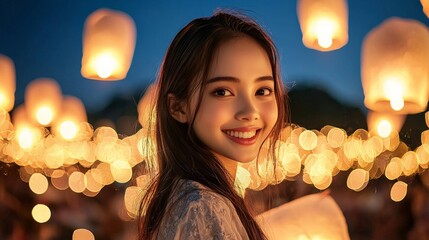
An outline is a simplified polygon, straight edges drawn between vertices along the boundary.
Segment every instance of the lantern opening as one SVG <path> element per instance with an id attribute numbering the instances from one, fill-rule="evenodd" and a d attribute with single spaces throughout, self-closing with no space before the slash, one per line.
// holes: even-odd
<path id="1" fill-rule="evenodd" d="M 392 78 L 390 79 L 385 81 L 384 88 L 384 92 L 390 102 L 390 105 L 393 110 L 398 111 L 402 110 L 404 106 L 403 91 L 402 81 L 400 79 Z"/>
<path id="2" fill-rule="evenodd" d="M 317 41 L 319 46 L 323 48 L 328 48 L 332 46 L 333 42 L 333 24 L 331 21 L 327 20 L 321 20 L 315 25 L 317 25 L 316 29 L 317 35 Z"/>
<path id="3" fill-rule="evenodd" d="M 94 60 L 94 67 L 96 70 L 97 75 L 101 78 L 105 79 L 110 77 L 114 71 L 118 68 L 118 62 L 115 57 L 111 54 L 107 53 L 105 53 L 98 55 Z"/>
<path id="4" fill-rule="evenodd" d="M 402 110 L 404 106 L 404 101 L 402 97 L 403 96 L 397 96 L 395 97 L 390 99 L 390 106 L 391 106 L 393 110 L 398 111 Z"/>
<path id="5" fill-rule="evenodd" d="M 41 107 L 37 112 L 37 113 L 36 117 L 38 122 L 43 125 L 47 125 L 50 124 L 53 118 L 53 114 L 52 110 L 48 107 L 44 106 L 46 107 Z"/>

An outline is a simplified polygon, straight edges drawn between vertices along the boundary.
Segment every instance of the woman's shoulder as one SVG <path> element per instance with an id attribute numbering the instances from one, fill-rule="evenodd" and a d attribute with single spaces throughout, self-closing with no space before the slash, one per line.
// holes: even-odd
<path id="1" fill-rule="evenodd" d="M 221 195 L 213 191 L 207 187 L 200 183 L 192 180 L 181 180 L 178 187 L 173 195 L 172 200 L 173 205 L 177 206 L 181 205 L 184 207 L 189 207 L 195 205 L 201 207 L 213 208 L 214 207 L 224 207 L 233 208 L 232 203 L 228 199 Z"/>
<path id="2" fill-rule="evenodd" d="M 247 235 L 231 202 L 226 198 L 212 191 L 200 183 L 189 180 L 181 180 L 178 187 L 175 192 L 169 207 L 167 216 L 164 220 L 164 226 L 160 229 L 164 229 L 161 235 L 170 239 L 176 239 L 177 236 L 188 239 L 201 239 L 196 236 L 207 236 L 211 237 L 216 236 L 216 239 L 247 239 L 239 236 L 247 236 Z"/>

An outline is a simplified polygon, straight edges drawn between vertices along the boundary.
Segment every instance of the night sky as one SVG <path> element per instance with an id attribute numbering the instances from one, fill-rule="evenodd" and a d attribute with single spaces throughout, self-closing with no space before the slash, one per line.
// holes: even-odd
<path id="1" fill-rule="evenodd" d="M 38 1 L 0 0 L 0 53 L 10 57 L 15 63 L 17 77 L 16 106 L 24 101 L 24 93 L 26 85 L 35 78 L 48 77 L 57 80 L 60 84 L 63 94 L 76 96 L 82 100 L 89 111 L 95 111 L 104 107 L 114 95 L 131 96 L 138 89 L 142 89 L 155 78 L 163 56 L 170 42 L 178 31 L 192 19 L 210 15 L 218 8 L 227 8 L 241 11 L 257 20 L 268 31 L 275 41 L 281 57 L 282 74 L 285 82 L 290 88 L 302 84 L 311 84 L 326 90 L 336 98 L 342 102 L 363 108 L 363 94 L 360 77 L 360 57 L 362 41 L 368 32 L 390 17 L 413 18 L 429 26 L 429 20 L 424 14 L 419 0 L 349 0 L 349 42 L 341 49 L 331 52 L 321 52 L 305 48 L 301 40 L 301 32 L 296 12 L 296 0 L 279 0 L 267 1 L 249 0 L 201 1 L 193 0 L 168 1 L 128 0 L 124 1 L 112 0 L 76 0 L 72 1 L 60 0 Z M 82 51 L 82 35 L 84 23 L 88 15 L 100 8 L 106 8 L 122 11 L 130 15 L 135 21 L 137 32 L 137 40 L 133 61 L 126 79 L 115 82 L 104 82 L 85 79 L 80 74 Z"/>

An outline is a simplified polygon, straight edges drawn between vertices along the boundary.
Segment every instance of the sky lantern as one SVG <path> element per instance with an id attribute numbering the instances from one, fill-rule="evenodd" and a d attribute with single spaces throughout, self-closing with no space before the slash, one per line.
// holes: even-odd
<path id="1" fill-rule="evenodd" d="M 269 210 L 257 216 L 256 219 L 268 238 L 273 240 L 288 239 L 318 239 L 343 240 L 350 239 L 345 218 L 340 208 L 331 196 L 326 193 L 308 195 Z"/>
<path id="2" fill-rule="evenodd" d="M 99 9 L 91 14 L 86 20 L 83 39 L 83 52 L 81 73 L 83 77 L 90 79 L 111 81 L 114 80 L 121 80 L 125 78 L 130 67 L 135 48 L 136 34 L 135 24 L 131 17 L 122 12 L 105 9 Z"/>
<path id="3" fill-rule="evenodd" d="M 423 10 L 427 17 L 428 16 L 429 18 L 429 0 L 420 0 L 421 3 L 423 7 Z"/>
<path id="4" fill-rule="evenodd" d="M 16 84 L 15 69 L 13 62 L 9 57 L 0 54 L 0 109 L 3 109 L 9 112 L 13 109 L 15 97 Z"/>
<path id="5" fill-rule="evenodd" d="M 304 45 L 309 48 L 321 51 L 330 51 L 338 49 L 344 46 L 348 41 L 348 11 L 347 2 L 344 0 L 320 0 L 316 1 L 312 0 L 299 0 L 297 6 L 299 20 L 303 37 L 302 38 Z"/>
<path id="6" fill-rule="evenodd" d="M 50 126 L 52 122 L 58 114 L 60 110 L 62 100 L 62 96 L 60 87 L 58 83 L 54 80 L 49 78 L 40 78 L 34 80 L 27 85 L 25 95 L 25 102 L 28 115 L 33 121 L 41 125 L 46 126 Z"/>
<path id="7" fill-rule="evenodd" d="M 363 43 L 362 52 L 362 62 L 361 66 L 362 83 L 365 96 L 365 106 L 372 110 L 382 112 L 393 112 L 399 114 L 411 114 L 421 112 L 425 110 L 427 105 L 429 94 L 429 29 L 423 24 L 415 20 L 396 18 L 388 18 L 380 25 L 368 33 Z"/>
<path id="8" fill-rule="evenodd" d="M 27 114 L 26 107 L 25 105 L 19 105 L 14 111 L 12 117 L 12 121 L 16 131 L 16 139 L 20 147 L 25 150 L 33 148 L 36 145 L 42 140 L 42 133 L 40 128 L 36 127 L 30 119 Z"/>
<path id="9" fill-rule="evenodd" d="M 81 100 L 75 97 L 71 96 L 64 96 L 62 103 L 61 112 L 58 116 L 53 125 L 54 132 L 58 135 L 67 140 L 71 140 L 75 138 L 79 131 L 80 123 L 87 121 L 87 117 L 86 112 L 84 105 Z"/>

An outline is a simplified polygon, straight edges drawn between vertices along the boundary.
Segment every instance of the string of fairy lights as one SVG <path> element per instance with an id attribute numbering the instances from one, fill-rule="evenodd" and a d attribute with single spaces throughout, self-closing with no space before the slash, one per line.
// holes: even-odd
<path id="1" fill-rule="evenodd" d="M 368 130 L 359 129 L 348 136 L 344 129 L 333 126 L 326 126 L 319 130 L 309 130 L 293 124 L 283 129 L 282 140 L 274 143 L 279 158 L 275 164 L 267 158 L 238 166 L 235 187 L 243 195 L 246 189 L 261 190 L 269 185 L 302 177 L 303 181 L 321 190 L 327 189 L 336 175 L 341 172 L 348 172 L 347 187 L 355 191 L 362 191 L 371 179 L 376 179 L 383 176 L 392 181 L 390 196 L 393 201 L 402 201 L 407 193 L 407 184 L 399 178 L 423 173 L 429 166 L 429 129 L 421 133 L 421 146 L 413 150 L 400 140 L 398 133 L 402 126 L 406 114 L 425 111 L 429 97 L 429 70 L 427 65 L 429 53 L 429 31 L 426 26 L 414 20 L 393 18 L 385 21 L 367 35 L 363 44 L 362 57 L 362 82 L 365 95 L 365 105 L 371 110 L 368 115 Z M 59 190 L 69 190 L 90 197 L 96 196 L 104 187 L 114 183 L 127 183 L 133 178 L 135 166 L 143 162 L 149 166 L 155 167 L 155 141 L 144 127 L 148 121 L 154 97 L 151 86 L 138 104 L 139 120 L 143 128 L 131 136 L 121 138 L 113 128 L 104 126 L 95 129 L 88 123 L 84 106 L 80 100 L 71 96 L 62 96 L 60 87 L 55 80 L 44 78 L 36 79 L 27 86 L 24 105 L 16 106 L 12 117 L 9 112 L 14 108 L 15 72 L 13 60 L 0 54 L 0 162 L 18 165 L 21 180 L 27 183 L 35 194 L 44 194 L 50 185 Z M 135 45 L 135 28 L 133 20 L 124 13 L 101 8 L 91 14 L 85 23 L 82 65 L 82 75 L 87 78 L 102 80 L 119 80 L 125 78 L 131 62 Z M 331 51 L 342 47 L 348 42 L 347 1 L 333 0 L 318 1 L 317 8 L 312 1 L 300 0 L 298 4 L 298 13 L 305 46 L 321 51 Z M 150 174 L 135 177 L 136 185 L 127 187 L 124 196 L 124 205 L 128 214 L 121 219 L 129 220 L 137 216 L 138 200 L 150 179 Z M 50 209 L 47 205 L 39 204 L 33 208 L 32 214 L 35 221 L 42 223 L 50 220 Z M 76 229 L 73 239 L 92 239 L 92 233 L 85 229 Z M 429 187 L 429 177 L 423 177 L 422 182 Z M 425 113 L 425 120 L 429 128 L 429 113 Z M 422 0 L 426 14 L 429 3 Z"/>

